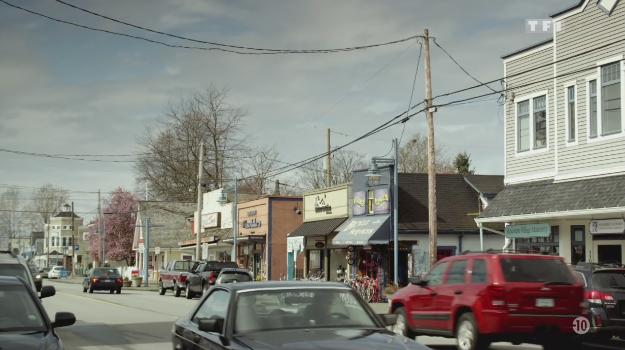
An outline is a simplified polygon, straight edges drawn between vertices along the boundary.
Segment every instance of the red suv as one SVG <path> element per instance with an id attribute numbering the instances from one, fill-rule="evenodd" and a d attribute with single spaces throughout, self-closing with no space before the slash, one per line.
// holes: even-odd
<path id="1" fill-rule="evenodd" d="M 577 349 L 581 340 L 573 332 L 574 319 L 587 312 L 583 287 L 561 257 L 528 254 L 498 253 L 471 253 L 441 259 L 423 279 L 417 278 L 411 279 L 411 284 L 400 290 L 392 297 L 390 311 L 398 316 L 395 331 L 411 338 L 422 334 L 457 338 L 457 348 L 463 350 L 487 349 L 491 342 L 502 341 L 516 343 L 534 343 L 543 345 L 545 349 Z"/>

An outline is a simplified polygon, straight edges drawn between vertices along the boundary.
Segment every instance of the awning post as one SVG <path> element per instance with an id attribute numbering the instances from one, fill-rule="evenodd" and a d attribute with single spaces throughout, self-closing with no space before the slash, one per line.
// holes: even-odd
<path id="1" fill-rule="evenodd" d="M 481 223 L 479 224 L 480 238 L 480 251 L 484 251 L 484 235 L 483 224 Z"/>

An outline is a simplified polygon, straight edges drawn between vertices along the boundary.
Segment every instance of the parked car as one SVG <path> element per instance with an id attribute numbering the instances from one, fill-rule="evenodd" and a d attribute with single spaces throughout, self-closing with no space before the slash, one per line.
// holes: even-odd
<path id="1" fill-rule="evenodd" d="M 192 274 L 193 269 L 198 265 L 199 261 L 185 260 L 177 260 L 169 263 L 165 270 L 161 270 L 158 283 L 159 287 L 159 294 L 164 295 L 168 289 L 174 290 L 174 296 L 179 297 L 182 291 L 186 290 L 187 282 L 188 277 Z"/>
<path id="2" fill-rule="evenodd" d="M 132 266 L 134 267 L 129 267 L 125 270 L 123 274 L 123 278 L 127 278 L 128 280 L 132 280 L 132 278 L 137 277 L 141 275 L 138 267 L 136 267 Z"/>
<path id="3" fill-rule="evenodd" d="M 54 279 L 65 278 L 69 276 L 69 271 L 67 270 L 62 266 L 54 266 L 49 270 L 48 274 L 48 278 L 50 279 Z"/>
<path id="4" fill-rule="evenodd" d="M 254 280 L 252 273 L 245 269 L 235 268 L 225 268 L 221 270 L 221 271 L 215 281 L 216 285 L 228 283 L 236 283 L 253 282 Z"/>
<path id="5" fill-rule="evenodd" d="M 43 280 L 43 278 L 47 279 L 48 278 L 48 274 L 50 270 L 50 268 L 46 267 L 42 269 L 40 269 L 38 274 L 40 275 Z"/>
<path id="6" fill-rule="evenodd" d="M 37 272 L 37 268 L 31 264 L 29 262 L 28 266 L 36 288 L 37 292 L 40 292 L 42 288 L 43 284 L 42 278 L 40 274 Z"/>
<path id="7" fill-rule="evenodd" d="M 625 341 L 625 268 L 593 264 L 582 263 L 574 267 L 575 272 L 583 282 L 586 290 L 586 298 L 589 303 L 589 312 L 588 317 L 591 323 L 590 336 L 602 339 L 609 339 L 614 336 L 618 336 Z"/>
<path id="8" fill-rule="evenodd" d="M 28 264 L 24 258 L 17 254 L 17 251 L 0 251 L 0 276 L 14 276 L 23 279 L 32 289 L 36 293 L 38 293 L 40 289 L 36 285 L 34 277 Z"/>
<path id="9" fill-rule="evenodd" d="M 185 296 L 189 299 L 196 295 L 203 294 L 207 291 L 210 286 L 214 285 L 221 270 L 225 268 L 236 268 L 239 266 L 234 262 L 205 261 L 201 261 L 193 271 L 193 274 L 189 275 L 185 288 Z"/>
<path id="10" fill-rule="evenodd" d="M 85 276 L 82 283 L 83 292 L 93 293 L 94 290 L 108 290 L 111 294 L 115 293 L 120 294 L 123 286 L 123 279 L 116 268 L 100 267 L 98 268 L 92 268 Z"/>
<path id="11" fill-rule="evenodd" d="M 423 279 L 413 278 L 410 285 L 399 290 L 391 299 L 390 311 L 399 316 L 394 331 L 412 337 L 419 335 L 433 335 L 457 338 L 457 348 L 464 350 L 486 349 L 491 342 L 502 341 L 516 343 L 534 343 L 542 345 L 546 349 L 577 349 L 582 342 L 573 331 L 573 323 L 576 318 L 586 313 L 583 286 L 561 257 L 529 254 L 491 253 L 477 253 L 449 257 L 438 261 Z"/>
<path id="12" fill-rule="evenodd" d="M 22 279 L 15 277 L 0 276 L 0 325 L 0 342 L 2 349 L 18 349 L 22 350 L 37 349 L 65 349 L 56 331 L 57 328 L 68 326 L 75 323 L 75 317 L 72 313 L 62 312 L 56 312 L 54 322 L 50 321 L 39 299 L 55 295 L 55 290 L 53 286 L 43 286 L 40 297 L 35 294 L 30 285 Z"/>
<path id="13" fill-rule="evenodd" d="M 217 285 L 211 288 L 189 315 L 176 321 L 172 330 L 173 349 L 333 349 L 337 350 L 352 349 L 422 350 L 428 348 L 414 341 L 385 329 L 397 318 L 393 315 L 376 315 L 355 291 L 341 283 L 281 282 L 261 282 L 259 283 L 233 283 Z"/>

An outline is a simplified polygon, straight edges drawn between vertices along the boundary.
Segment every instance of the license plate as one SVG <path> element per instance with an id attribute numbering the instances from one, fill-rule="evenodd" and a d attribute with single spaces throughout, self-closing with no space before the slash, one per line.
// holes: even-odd
<path id="1" fill-rule="evenodd" d="M 109 279 L 105 279 L 104 281 L 105 283 L 109 283 L 113 281 Z"/>
<path id="2" fill-rule="evenodd" d="M 548 308 L 553 307 L 555 306 L 554 299 L 548 298 L 537 298 L 535 302 L 535 306 L 537 307 L 544 308 Z"/>

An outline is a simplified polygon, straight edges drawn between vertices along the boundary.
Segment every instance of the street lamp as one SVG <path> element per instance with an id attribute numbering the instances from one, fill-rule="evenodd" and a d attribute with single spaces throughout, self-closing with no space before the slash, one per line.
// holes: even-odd
<path id="1" fill-rule="evenodd" d="M 378 164 L 388 164 L 393 166 L 393 179 L 394 184 L 393 195 L 393 239 L 394 243 L 393 264 L 394 268 L 393 277 L 395 286 L 398 286 L 398 252 L 399 248 L 398 241 L 398 197 L 399 193 L 398 188 L 398 167 L 399 163 L 398 150 L 398 143 L 397 139 L 393 139 L 394 158 L 374 157 L 371 160 L 370 166 L 366 174 L 367 180 L 369 186 L 376 186 L 380 184 L 381 176 L 378 168 Z"/>
<path id="2" fill-rule="evenodd" d="M 234 181 L 233 190 L 234 194 L 232 202 L 232 228 L 233 246 L 231 256 L 231 261 L 236 263 L 237 261 L 238 250 L 237 249 L 238 225 L 238 212 L 237 208 L 238 198 L 238 180 L 236 177 L 232 180 Z M 227 203 L 227 194 L 224 187 L 220 195 L 219 203 L 223 205 Z"/>

